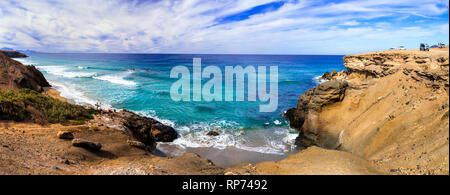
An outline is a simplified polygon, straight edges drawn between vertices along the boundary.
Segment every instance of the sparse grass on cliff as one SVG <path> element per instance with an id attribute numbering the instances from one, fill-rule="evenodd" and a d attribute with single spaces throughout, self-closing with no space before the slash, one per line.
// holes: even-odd
<path id="1" fill-rule="evenodd" d="M 81 106 L 75 105 L 52 98 L 41 94 L 35 91 L 28 89 L 21 89 L 16 91 L 12 90 L 0 90 L 0 120 L 4 120 L 23 121 L 30 120 L 40 124 L 53 123 L 69 124 L 72 123 L 83 123 L 85 121 L 93 118 L 92 114 L 96 112 L 94 109 L 86 109 Z"/>

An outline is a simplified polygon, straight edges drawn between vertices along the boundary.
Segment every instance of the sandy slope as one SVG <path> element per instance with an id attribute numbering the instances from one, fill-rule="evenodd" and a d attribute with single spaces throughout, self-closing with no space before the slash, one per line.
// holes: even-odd
<path id="1" fill-rule="evenodd" d="M 223 174 L 223 169 L 215 166 L 207 160 L 201 158 L 197 155 L 193 154 L 186 154 L 182 156 L 173 158 L 160 157 L 148 152 L 129 146 L 126 142 L 128 137 L 120 131 L 114 129 L 100 128 L 97 132 L 85 126 L 65 126 L 57 125 L 43 126 L 27 123 L 20 123 L 1 121 L 0 126 L 0 174 L 106 174 L 123 175 L 170 174 Z M 101 152 L 94 152 L 72 146 L 70 141 L 61 140 L 55 136 L 59 130 L 68 130 L 74 132 L 75 137 L 102 143 L 103 147 Z"/>

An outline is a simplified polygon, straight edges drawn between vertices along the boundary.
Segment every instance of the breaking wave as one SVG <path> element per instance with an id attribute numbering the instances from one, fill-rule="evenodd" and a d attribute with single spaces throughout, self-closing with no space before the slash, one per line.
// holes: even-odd
<path id="1" fill-rule="evenodd" d="M 95 79 L 111 82 L 109 83 L 131 86 L 135 86 L 137 85 L 136 82 L 129 80 L 124 79 L 127 77 L 128 77 L 136 71 L 129 70 L 128 71 L 120 73 L 107 75 L 97 76 L 92 77 Z"/>

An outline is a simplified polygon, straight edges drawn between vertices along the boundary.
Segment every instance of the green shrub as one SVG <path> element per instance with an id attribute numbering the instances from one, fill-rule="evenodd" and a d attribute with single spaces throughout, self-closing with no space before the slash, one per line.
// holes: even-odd
<path id="1" fill-rule="evenodd" d="M 20 121 L 31 120 L 37 123 L 43 124 L 44 123 L 54 123 L 69 124 L 70 121 L 77 121 L 77 123 L 82 123 L 93 118 L 92 115 L 97 113 L 97 111 L 93 109 L 87 109 L 81 106 L 72 104 L 58 100 L 48 96 L 43 95 L 35 91 L 28 89 L 21 89 L 16 91 L 12 90 L 0 90 L 0 120 L 9 120 Z"/>

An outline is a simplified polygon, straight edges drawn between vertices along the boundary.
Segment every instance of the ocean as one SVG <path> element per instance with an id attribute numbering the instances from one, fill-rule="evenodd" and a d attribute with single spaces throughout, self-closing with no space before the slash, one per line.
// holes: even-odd
<path id="1" fill-rule="evenodd" d="M 215 55 L 193 54 L 61 54 L 35 53 L 24 59 L 16 59 L 27 65 L 35 65 L 44 75 L 53 87 L 61 92 L 62 96 L 77 104 L 86 105 L 94 105 L 99 102 L 103 108 L 126 109 L 137 113 L 141 115 L 151 117 L 175 128 L 181 136 L 172 143 L 159 143 L 158 148 L 164 153 L 175 156 L 188 152 L 195 152 L 204 157 L 212 159 L 217 165 L 228 166 L 243 162 L 256 162 L 281 159 L 295 151 L 293 143 L 298 132 L 289 128 L 289 122 L 281 115 L 289 108 L 296 107 L 298 96 L 319 84 L 318 77 L 333 70 L 344 70 L 342 56 L 334 55 Z M 174 102 L 170 96 L 170 87 L 177 79 L 170 78 L 170 70 L 176 66 L 185 66 L 191 69 L 193 58 L 201 58 L 203 67 L 212 65 L 217 66 L 224 71 L 225 66 L 278 66 L 278 109 L 274 112 L 264 113 L 259 111 L 260 102 L 243 101 L 199 102 Z M 221 134 L 215 137 L 205 135 L 209 130 L 218 130 Z"/>

